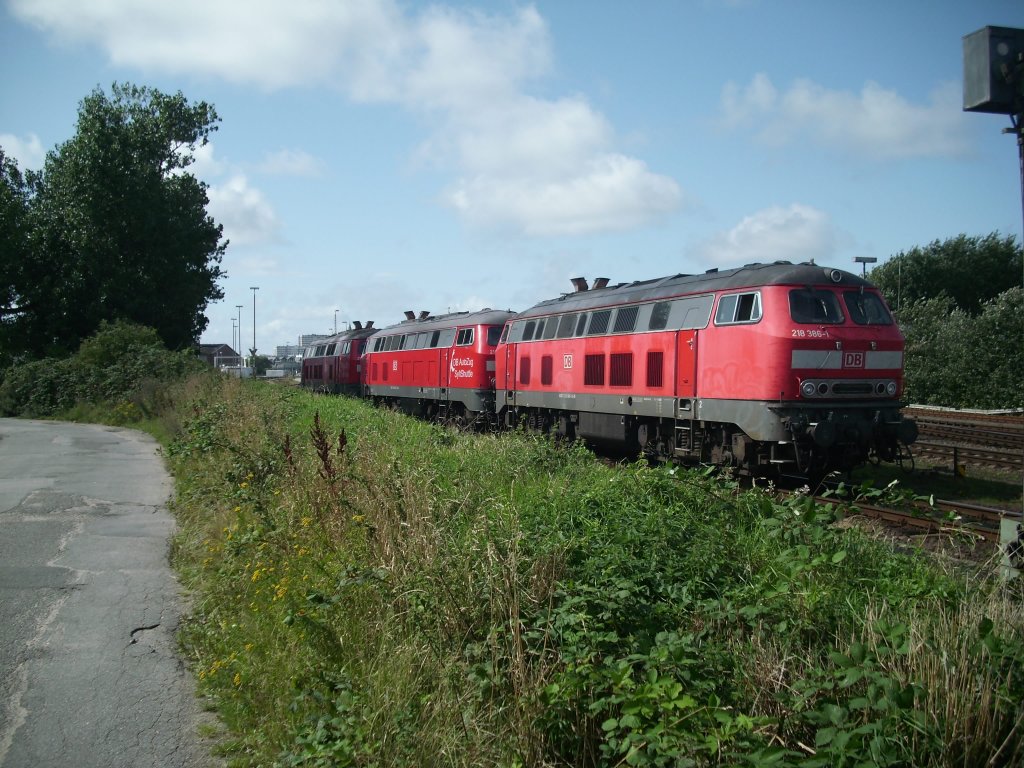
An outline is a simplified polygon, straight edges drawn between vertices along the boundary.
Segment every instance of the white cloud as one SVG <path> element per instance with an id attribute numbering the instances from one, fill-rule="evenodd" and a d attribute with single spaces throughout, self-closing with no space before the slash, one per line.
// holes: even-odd
<path id="1" fill-rule="evenodd" d="M 319 176 L 322 172 L 322 161 L 310 154 L 302 150 L 292 149 L 283 149 L 266 154 L 258 169 L 261 173 L 272 175 L 311 177 Z"/>
<path id="2" fill-rule="evenodd" d="M 327 86 L 338 89 L 353 100 L 396 104 L 426 118 L 436 131 L 422 146 L 419 157 L 453 167 L 458 178 L 445 200 L 473 224 L 496 224 L 530 234 L 567 234 L 640 226 L 674 211 L 683 199 L 676 181 L 648 170 L 642 161 L 618 153 L 613 127 L 582 98 L 540 99 L 528 95 L 527 84 L 551 71 L 553 55 L 547 24 L 535 8 L 528 6 L 503 15 L 437 5 L 410 11 L 393 0 L 306 0 L 298 4 L 274 0 L 250 0 L 241 14 L 234 4 L 194 0 L 162 5 L 131 0 L 83 3 L 78 0 L 12 0 L 13 14 L 65 41 L 98 45 L 115 64 L 178 74 L 201 74 L 265 88 Z M 490 200 L 493 195 L 510 204 L 503 212 Z M 530 202 L 543 199 L 554 208 Z M 280 160 L 307 161 L 294 156 Z"/>
<path id="3" fill-rule="evenodd" d="M 280 222 L 274 210 L 260 190 L 251 186 L 244 175 L 237 174 L 230 177 L 226 182 L 212 185 L 207 190 L 209 201 L 208 209 L 214 220 L 223 225 L 225 237 L 230 239 L 232 246 L 279 241 Z"/>
<path id="4" fill-rule="evenodd" d="M 829 216 L 822 211 L 796 203 L 787 207 L 773 206 L 746 217 L 730 230 L 711 238 L 694 249 L 693 261 L 735 266 L 747 263 L 764 263 L 782 260 L 801 262 L 813 259 L 820 263 L 826 263 L 834 256 L 839 236 Z"/>
<path id="5" fill-rule="evenodd" d="M 785 92 L 780 92 L 765 74 L 759 72 L 745 88 L 731 82 L 723 89 L 721 101 L 721 125 L 736 130 L 753 130 L 758 141 L 777 146 L 809 140 L 821 145 L 881 160 L 908 157 L 957 155 L 967 150 L 966 123 L 961 110 L 959 86 L 953 82 L 937 87 L 931 94 L 927 104 L 912 104 L 897 92 L 868 81 L 858 93 L 828 89 L 807 79 L 796 80 Z"/>
<path id="6" fill-rule="evenodd" d="M 652 216 L 671 212 L 679 203 L 682 194 L 672 180 L 650 173 L 641 161 L 616 154 L 602 154 L 589 159 L 571 174 L 548 176 L 541 173 L 519 176 L 490 177 L 485 175 L 461 179 L 445 196 L 448 203 L 459 211 L 472 223 L 484 226 L 519 226 L 528 235 L 574 235 L 600 231 L 625 229 L 646 223 Z"/>
<path id="7" fill-rule="evenodd" d="M 192 153 L 193 162 L 187 168 L 187 172 L 199 179 L 208 182 L 212 179 L 221 175 L 227 171 L 227 164 L 215 156 L 215 150 L 213 142 L 208 142 L 204 145 L 197 146 Z"/>
<path id="8" fill-rule="evenodd" d="M 8 157 L 14 159 L 22 171 L 30 169 L 38 170 L 43 167 L 46 153 L 38 136 L 32 133 L 23 138 L 10 134 L 2 133 L 0 137 L 0 146 Z"/>

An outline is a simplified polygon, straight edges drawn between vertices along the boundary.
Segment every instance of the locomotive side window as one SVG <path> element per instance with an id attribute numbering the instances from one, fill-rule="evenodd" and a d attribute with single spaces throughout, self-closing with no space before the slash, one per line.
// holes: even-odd
<path id="1" fill-rule="evenodd" d="M 453 327 L 440 332 L 438 343 L 438 346 L 444 348 L 452 346 L 455 340 L 456 335 L 456 331 Z"/>
<path id="2" fill-rule="evenodd" d="M 592 313 L 590 324 L 588 331 L 588 335 L 597 335 L 606 333 L 611 313 L 611 310 L 603 310 Z"/>
<path id="3" fill-rule="evenodd" d="M 718 310 L 715 316 L 715 324 L 720 325 L 750 323 L 757 323 L 761 318 L 760 294 L 756 292 L 734 294 L 722 296 L 719 302 Z"/>
<path id="4" fill-rule="evenodd" d="M 639 309 L 639 306 L 628 306 L 626 307 L 620 307 L 617 312 L 613 329 L 613 333 L 628 333 L 634 330 Z"/>
<path id="5" fill-rule="evenodd" d="M 472 344 L 474 339 L 474 330 L 471 326 L 470 328 L 464 328 L 458 331 L 456 342 L 456 346 L 467 346 Z"/>
<path id="6" fill-rule="evenodd" d="M 880 297 L 875 294 L 856 291 L 847 291 L 843 293 L 844 302 L 851 318 L 857 325 L 892 325 L 892 318 Z"/>
<path id="7" fill-rule="evenodd" d="M 648 330 L 664 330 L 667 326 L 672 305 L 671 302 L 660 302 L 653 305 L 650 320 L 648 324 Z"/>
<path id="8" fill-rule="evenodd" d="M 587 313 L 580 314 L 577 322 L 575 331 L 574 336 L 580 336 L 584 335 L 585 330 L 588 317 Z"/>
<path id="9" fill-rule="evenodd" d="M 488 326 L 487 333 L 486 344 L 491 347 L 496 346 L 500 341 L 505 329 L 503 326 Z"/>
<path id="10" fill-rule="evenodd" d="M 542 337 L 545 329 L 546 319 L 543 318 L 537 321 L 536 329 L 534 337 L 535 340 L 540 340 Z"/>
<path id="11" fill-rule="evenodd" d="M 430 337 L 429 348 L 435 348 L 439 345 L 440 331 L 434 331 Z"/>
<path id="12" fill-rule="evenodd" d="M 557 318 L 553 317 L 548 318 L 545 326 L 544 339 L 547 340 L 554 338 L 558 329 L 559 323 Z"/>
<path id="13" fill-rule="evenodd" d="M 533 339 L 535 329 L 536 325 L 535 321 L 529 320 L 525 325 L 522 338 L 523 341 L 529 341 Z"/>
<path id="14" fill-rule="evenodd" d="M 505 343 L 508 339 L 510 333 L 510 329 L 513 329 L 513 324 L 509 323 L 504 326 L 501 331 L 498 343 Z M 488 344 L 490 344 L 491 336 L 489 331 L 488 340 Z"/>
<path id="15" fill-rule="evenodd" d="M 541 358 L 541 385 L 550 386 L 553 380 L 553 359 L 551 355 L 546 355 Z"/>
<path id="16" fill-rule="evenodd" d="M 557 330 L 557 338 L 561 339 L 573 336 L 575 329 L 577 319 L 577 315 L 573 314 L 567 314 L 562 316 L 559 322 Z"/>
<path id="17" fill-rule="evenodd" d="M 521 386 L 528 386 L 530 382 L 531 365 L 530 367 L 530 357 L 521 357 L 519 363 L 519 381 Z"/>
<path id="18" fill-rule="evenodd" d="M 845 320 L 837 297 L 832 291 L 804 288 L 791 290 L 789 295 L 790 311 L 792 320 L 797 323 L 808 324 L 840 324 Z"/>
<path id="19" fill-rule="evenodd" d="M 691 297 L 672 302 L 672 316 L 670 320 L 670 327 L 685 330 L 693 330 L 705 328 L 710 321 L 714 300 L 713 293 L 701 296 Z"/>

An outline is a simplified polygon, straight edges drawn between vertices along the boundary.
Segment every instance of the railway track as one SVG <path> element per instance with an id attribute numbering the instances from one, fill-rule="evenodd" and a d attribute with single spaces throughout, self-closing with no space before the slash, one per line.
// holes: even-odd
<path id="1" fill-rule="evenodd" d="M 920 437 L 911 449 L 914 457 L 938 459 L 952 467 L 954 472 L 967 463 L 990 467 L 1005 471 L 1024 472 L 1024 414 L 994 414 L 915 408 L 908 408 L 903 412 L 917 421 Z"/>
<path id="2" fill-rule="evenodd" d="M 935 500 L 933 506 L 917 503 L 903 510 L 854 500 L 847 501 L 831 497 L 816 497 L 817 502 L 825 504 L 843 503 L 853 512 L 882 522 L 893 527 L 986 544 L 994 551 L 998 550 L 1001 556 L 1004 575 L 1016 578 L 1024 568 L 1024 517 L 1022 513 L 955 501 Z"/>

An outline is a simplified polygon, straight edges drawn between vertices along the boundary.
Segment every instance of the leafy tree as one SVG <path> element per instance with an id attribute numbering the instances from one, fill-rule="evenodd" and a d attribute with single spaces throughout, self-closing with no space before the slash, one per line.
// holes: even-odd
<path id="1" fill-rule="evenodd" d="M 197 146 L 205 146 L 219 119 L 213 107 L 205 102 L 190 104 L 180 92 L 169 96 L 155 89 L 115 83 L 109 96 L 98 88 L 80 103 L 76 136 L 47 154 L 43 171 L 32 181 L 28 219 L 28 252 L 17 289 L 20 314 L 11 322 L 30 355 L 67 354 L 98 329 L 103 320 L 125 319 L 154 328 L 167 346 L 180 349 L 195 343 L 206 324 L 205 307 L 224 296 L 216 281 L 224 275 L 219 265 L 227 243 L 221 241 L 222 229 L 207 213 L 207 187 L 187 171 Z"/>
<path id="2" fill-rule="evenodd" d="M 27 242 L 26 231 L 28 212 L 28 187 L 16 164 L 0 150 L 0 366 L 4 366 L 11 362 L 12 340 L 9 336 L 13 319 L 18 312 L 20 276 L 26 258 Z"/>
<path id="3" fill-rule="evenodd" d="M 1012 235 L 1003 237 L 994 232 L 983 237 L 962 235 L 943 241 L 936 240 L 924 247 L 916 247 L 896 255 L 870 272 L 870 279 L 881 289 L 891 307 L 898 308 L 920 300 L 932 299 L 944 294 L 950 297 L 956 306 L 974 316 L 984 302 L 994 298 L 1008 289 L 1021 284 L 1024 252 Z"/>
<path id="4" fill-rule="evenodd" d="M 955 407 L 996 408 L 1024 407 L 1024 321 L 1024 289 L 1015 287 L 984 303 L 975 317 L 956 307 L 949 295 L 918 301 L 904 307 L 899 314 L 899 320 L 906 336 L 906 396 L 913 402 Z"/>

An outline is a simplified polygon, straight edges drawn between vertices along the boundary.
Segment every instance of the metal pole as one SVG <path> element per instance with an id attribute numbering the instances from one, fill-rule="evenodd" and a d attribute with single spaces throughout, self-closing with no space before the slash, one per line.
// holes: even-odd
<path id="1" fill-rule="evenodd" d="M 238 313 L 238 346 L 239 362 L 238 367 L 241 369 L 244 358 L 241 345 L 242 344 L 241 317 L 241 310 L 244 305 L 236 305 Z M 240 371 L 238 375 L 242 375 Z"/>
<path id="2" fill-rule="evenodd" d="M 259 289 L 258 285 L 249 287 L 253 292 L 253 349 L 252 347 L 253 365 L 255 370 L 255 359 L 257 350 L 256 341 L 256 293 Z"/>

